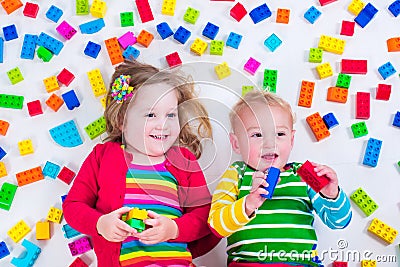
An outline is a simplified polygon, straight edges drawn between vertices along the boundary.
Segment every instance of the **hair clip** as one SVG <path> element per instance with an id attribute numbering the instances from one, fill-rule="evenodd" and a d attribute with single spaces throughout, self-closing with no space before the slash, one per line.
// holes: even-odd
<path id="1" fill-rule="evenodd" d="M 134 88 L 128 85 L 131 79 L 131 75 L 119 75 L 121 76 L 117 77 L 112 85 L 111 90 L 111 95 L 117 103 L 121 103 L 129 99 L 133 96 L 132 92 Z"/>

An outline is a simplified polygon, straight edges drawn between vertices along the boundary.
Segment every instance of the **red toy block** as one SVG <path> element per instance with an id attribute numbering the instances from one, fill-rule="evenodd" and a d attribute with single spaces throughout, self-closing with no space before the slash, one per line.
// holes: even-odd
<path id="1" fill-rule="evenodd" d="M 18 0 L 5 0 L 1 2 L 1 4 L 5 10 L 8 15 L 10 14 L 19 8 L 23 6 L 22 2 Z"/>
<path id="2" fill-rule="evenodd" d="M 65 68 L 57 75 L 57 79 L 60 83 L 66 85 L 64 86 L 69 86 L 70 83 L 74 80 L 75 76 L 69 71 Z"/>
<path id="3" fill-rule="evenodd" d="M 356 97 L 356 119 L 369 119 L 370 115 L 370 93 L 368 92 L 357 92 Z"/>
<path id="4" fill-rule="evenodd" d="M 79 257 L 77 257 L 71 265 L 68 266 L 70 267 L 88 267 L 88 265 Z"/>
<path id="5" fill-rule="evenodd" d="M 314 191 L 318 193 L 319 191 L 329 183 L 329 177 L 328 179 L 325 175 L 323 176 L 317 176 L 316 172 L 314 170 L 315 167 L 307 160 L 297 171 L 297 173 Z"/>
<path id="6" fill-rule="evenodd" d="M 319 1 L 321 5 L 322 6 L 332 3 L 338 0 L 319 0 Z"/>
<path id="7" fill-rule="evenodd" d="M 136 40 L 138 41 L 136 42 L 142 45 L 147 48 L 150 44 L 154 38 L 154 35 L 150 33 L 145 30 L 142 30 L 138 36 Z"/>
<path id="8" fill-rule="evenodd" d="M 303 81 L 302 81 L 300 93 L 298 102 L 298 106 L 306 107 L 310 108 L 312 104 L 313 93 L 314 91 L 315 82 Z"/>
<path id="9" fill-rule="evenodd" d="M 343 20 L 340 34 L 342 35 L 349 36 L 353 36 L 354 34 L 354 32 L 355 22 L 345 21 Z"/>
<path id="10" fill-rule="evenodd" d="M 113 65 L 123 62 L 124 60 L 118 41 L 119 40 L 115 37 L 105 40 L 106 47 L 112 64 Z"/>
<path id="11" fill-rule="evenodd" d="M 366 74 L 367 72 L 367 60 L 358 60 L 342 59 L 341 66 L 341 72 L 347 74 Z"/>
<path id="12" fill-rule="evenodd" d="M 379 100 L 389 100 L 391 92 L 391 87 L 393 86 L 386 84 L 378 84 L 378 86 L 376 92 L 376 99 Z"/>
<path id="13" fill-rule="evenodd" d="M 53 109 L 56 113 L 59 109 L 64 103 L 63 99 L 59 97 L 53 93 L 50 97 L 50 98 L 46 100 L 46 104 L 52 109 Z"/>
<path id="14" fill-rule="evenodd" d="M 393 37 L 395 38 L 391 38 L 387 40 L 387 46 L 388 52 L 393 52 L 400 51 L 400 37 Z"/>
<path id="15" fill-rule="evenodd" d="M 68 168 L 64 166 L 60 172 L 57 177 L 64 182 L 69 185 L 71 183 L 75 176 L 76 175 L 75 172 L 74 172 Z"/>
<path id="16" fill-rule="evenodd" d="M 240 2 L 236 3 L 234 7 L 230 10 L 230 14 L 233 18 L 239 22 L 247 13 L 246 9 L 244 7 Z"/>
<path id="17" fill-rule="evenodd" d="M 318 112 L 315 113 L 311 115 L 306 118 L 306 121 L 314 134 L 315 138 L 316 136 L 317 141 L 319 141 L 331 135 L 330 134 L 330 133 L 324 122 L 322 118 Z"/>
<path id="18" fill-rule="evenodd" d="M 343 262 L 335 261 L 334 263 L 333 261 L 332 267 L 348 267 L 348 263 L 347 262 Z"/>
<path id="19" fill-rule="evenodd" d="M 182 63 L 182 62 L 178 53 L 176 52 L 173 53 L 166 56 L 166 60 L 169 66 L 169 67 L 173 67 L 179 65 L 183 64 Z"/>
<path id="20" fill-rule="evenodd" d="M 2 120 L 0 120 L 0 135 L 1 135 L 5 136 L 8 130 L 9 126 L 9 122 Z"/>
<path id="21" fill-rule="evenodd" d="M 35 18 L 36 18 L 39 8 L 39 6 L 38 5 L 34 3 L 26 2 L 23 12 L 24 15 L 28 17 Z"/>
<path id="22" fill-rule="evenodd" d="M 327 99 L 329 101 L 342 103 L 346 103 L 347 102 L 348 94 L 348 90 L 347 88 L 335 87 L 330 87 L 328 88 Z"/>
<path id="23" fill-rule="evenodd" d="M 153 14 L 149 4 L 148 0 L 136 0 L 136 4 L 138 11 L 140 17 L 142 22 L 143 23 L 154 20 Z"/>
<path id="24" fill-rule="evenodd" d="M 36 101 L 28 102 L 27 104 L 29 115 L 32 117 L 38 115 L 43 114 L 42 108 L 40 100 L 34 100 Z"/>
<path id="25" fill-rule="evenodd" d="M 18 183 L 18 186 L 22 186 L 25 185 L 41 180 L 45 179 L 44 178 L 42 171 L 42 169 L 39 165 L 39 167 L 33 168 L 16 174 L 16 178 Z"/>

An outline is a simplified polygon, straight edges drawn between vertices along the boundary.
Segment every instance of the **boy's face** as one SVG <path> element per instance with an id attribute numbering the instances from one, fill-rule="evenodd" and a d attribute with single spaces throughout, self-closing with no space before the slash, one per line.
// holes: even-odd
<path id="1" fill-rule="evenodd" d="M 260 103 L 256 102 L 249 107 L 244 107 L 237 115 L 234 125 L 232 125 L 234 133 L 230 133 L 230 139 L 233 150 L 242 156 L 242 158 L 250 167 L 263 172 L 272 166 L 282 170 L 287 163 L 293 145 L 294 135 L 293 124 L 290 112 L 279 106 L 269 106 L 265 103 Z"/>

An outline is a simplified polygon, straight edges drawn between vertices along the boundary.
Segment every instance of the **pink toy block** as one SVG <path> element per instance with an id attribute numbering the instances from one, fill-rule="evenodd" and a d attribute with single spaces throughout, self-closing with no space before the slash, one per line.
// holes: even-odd
<path id="1" fill-rule="evenodd" d="M 239 22 L 247 13 L 247 11 L 246 10 L 242 4 L 238 2 L 239 3 L 236 3 L 234 7 L 230 10 L 230 14 L 231 16 L 232 17 Z"/>
<path id="2" fill-rule="evenodd" d="M 27 104 L 29 115 L 32 117 L 38 115 L 43 114 L 43 113 L 40 101 L 38 100 L 34 100 L 36 101 L 28 102 Z"/>
<path id="3" fill-rule="evenodd" d="M 244 66 L 244 70 L 248 72 L 253 75 L 254 75 L 259 67 L 262 64 L 253 58 L 251 56 Z"/>
<path id="4" fill-rule="evenodd" d="M 67 184 L 70 184 L 74 178 L 75 176 L 75 172 L 74 172 L 68 168 L 64 166 L 60 172 L 57 177 L 61 180 Z"/>
<path id="5" fill-rule="evenodd" d="M 26 2 L 23 12 L 24 16 L 30 17 L 32 18 L 36 18 L 39 8 L 39 6 L 38 5 L 34 3 Z"/>
<path id="6" fill-rule="evenodd" d="M 354 34 L 354 32 L 355 22 L 345 21 L 343 20 L 340 34 L 342 35 L 349 36 L 353 36 Z"/>
<path id="7" fill-rule="evenodd" d="M 356 60 L 346 59 L 342 59 L 341 66 L 341 72 L 347 74 L 366 74 L 367 72 L 367 60 Z"/>
<path id="8" fill-rule="evenodd" d="M 317 176 L 316 172 L 314 170 L 314 166 L 307 160 L 297 171 L 297 173 L 314 191 L 318 193 L 319 191 L 329 183 L 329 179 L 324 175 L 325 176 Z"/>
<path id="9" fill-rule="evenodd" d="M 129 31 L 117 39 L 122 48 L 125 49 L 130 45 L 136 44 L 137 40 L 133 33 Z"/>
<path id="10" fill-rule="evenodd" d="M 67 40 L 69 40 L 75 35 L 77 31 L 65 21 L 64 20 L 61 24 L 56 27 L 57 32 L 63 37 Z"/>
<path id="11" fill-rule="evenodd" d="M 82 254 L 92 249 L 90 242 L 88 237 L 83 237 L 79 239 L 74 241 L 75 242 L 68 243 L 69 248 L 73 257 L 77 255 Z"/>
<path id="12" fill-rule="evenodd" d="M 322 6 L 332 3 L 338 0 L 319 0 L 319 1 L 321 5 Z"/>
<path id="13" fill-rule="evenodd" d="M 166 56 L 166 60 L 169 66 L 169 67 L 173 67 L 179 65 L 183 64 L 182 63 L 182 62 L 178 53 L 176 52 L 173 53 Z"/>
<path id="14" fill-rule="evenodd" d="M 75 77 L 71 72 L 64 68 L 57 76 L 57 79 L 60 83 L 66 85 L 64 86 L 69 86 L 69 84 L 73 81 Z"/>
<path id="15" fill-rule="evenodd" d="M 378 84 L 378 86 L 376 92 L 376 99 L 379 100 L 389 100 L 391 92 L 391 87 L 393 86 L 386 84 Z"/>
<path id="16" fill-rule="evenodd" d="M 369 119 L 370 115 L 370 93 L 368 92 L 357 92 L 356 97 L 356 119 Z"/>

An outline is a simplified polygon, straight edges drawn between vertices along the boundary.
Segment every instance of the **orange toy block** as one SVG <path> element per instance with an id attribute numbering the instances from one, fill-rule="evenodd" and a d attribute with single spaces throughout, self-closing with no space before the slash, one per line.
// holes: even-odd
<path id="1" fill-rule="evenodd" d="M 123 62 L 124 60 L 118 41 L 119 40 L 115 37 L 105 40 L 106 47 L 112 64 L 113 65 Z"/>
<path id="2" fill-rule="evenodd" d="M 298 102 L 298 106 L 306 107 L 310 108 L 312 104 L 313 92 L 314 92 L 315 82 L 303 81 L 302 81 L 300 93 Z"/>
<path id="3" fill-rule="evenodd" d="M 334 87 L 330 87 L 328 88 L 327 99 L 329 101 L 342 103 L 346 103 L 347 102 L 348 94 L 348 89 L 346 88 Z"/>
<path id="4" fill-rule="evenodd" d="M 45 87 L 47 92 L 50 93 L 59 89 L 60 89 L 56 76 L 52 76 L 43 80 Z"/>
<path id="5" fill-rule="evenodd" d="M 4 163 L 2 162 L 0 162 L 0 178 L 7 176 L 7 171 Z"/>
<path id="6" fill-rule="evenodd" d="M 289 23 L 290 11 L 289 9 L 282 9 L 278 8 L 277 12 L 277 16 L 276 21 L 278 23 L 282 23 L 287 24 Z"/>
<path id="7" fill-rule="evenodd" d="M 9 123 L 6 121 L 0 120 L 0 135 L 1 135 L 5 136 L 7 132 L 9 127 Z"/>
<path id="8" fill-rule="evenodd" d="M 45 240 L 50 239 L 50 223 L 49 221 L 41 222 L 40 221 L 36 223 L 36 239 L 39 240 Z"/>
<path id="9" fill-rule="evenodd" d="M 57 223 L 60 223 L 62 219 L 62 214 L 63 214 L 62 210 L 58 209 L 54 207 L 51 207 L 49 211 L 46 219 L 49 221 Z"/>
<path id="10" fill-rule="evenodd" d="M 17 224 L 12 227 L 7 233 L 10 238 L 15 242 L 17 243 L 18 242 L 31 231 L 31 230 L 27 224 L 22 220 L 20 220 Z"/>
<path id="11" fill-rule="evenodd" d="M 330 134 L 330 133 L 324 122 L 322 118 L 318 112 L 315 113 L 307 117 L 306 120 L 309 126 L 313 132 L 315 137 L 316 137 L 317 141 L 319 141 L 331 135 Z"/>
<path id="12" fill-rule="evenodd" d="M 134 219 L 142 220 L 147 219 L 148 215 L 148 212 L 146 210 L 137 208 L 134 208 L 130 210 L 127 215 L 126 220 L 128 220 L 133 218 Z"/>
<path id="13" fill-rule="evenodd" d="M 150 33 L 145 30 L 142 30 L 138 36 L 137 39 L 137 43 L 141 44 L 142 45 L 147 48 L 150 44 L 154 38 L 154 35 Z"/>
<path id="14" fill-rule="evenodd" d="M 400 37 L 393 37 L 395 38 L 391 38 L 387 40 L 387 46 L 388 52 L 393 52 L 400 51 Z"/>
<path id="15" fill-rule="evenodd" d="M 49 97 L 50 98 L 46 100 L 46 104 L 52 109 L 53 109 L 56 113 L 59 109 L 64 103 L 63 99 L 54 94 L 53 94 Z"/>
<path id="16" fill-rule="evenodd" d="M 44 178 L 42 171 L 42 169 L 39 165 L 39 167 L 33 168 L 16 174 L 17 182 L 18 182 L 18 186 L 22 186 L 25 185 L 41 180 L 45 179 Z"/>
<path id="17" fill-rule="evenodd" d="M 4 0 L 6 1 L 2 1 L 1 4 L 5 10 L 7 14 L 10 14 L 19 8 L 23 6 L 22 2 L 18 0 Z"/>

